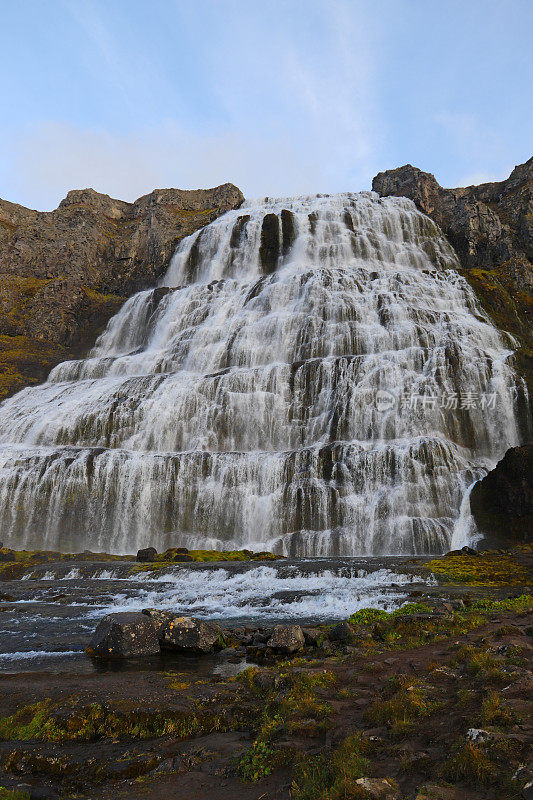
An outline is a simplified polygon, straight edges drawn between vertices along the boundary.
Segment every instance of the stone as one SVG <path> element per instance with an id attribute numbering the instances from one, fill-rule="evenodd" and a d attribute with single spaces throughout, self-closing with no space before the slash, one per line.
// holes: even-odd
<path id="1" fill-rule="evenodd" d="M 319 646 L 319 642 L 324 638 L 324 632 L 317 628 L 303 628 L 302 630 L 304 635 L 305 643 L 308 646 L 316 647 Z"/>
<path id="2" fill-rule="evenodd" d="M 111 659 L 120 659 L 133 657 L 154 655 L 160 652 L 159 643 L 155 628 L 150 619 L 146 615 L 139 612 L 121 612 L 108 615 L 101 620 L 93 636 L 87 649 L 88 654 L 93 656 Z"/>
<path id="3" fill-rule="evenodd" d="M 54 790 L 48 787 L 43 786 L 41 787 L 32 787 L 29 793 L 29 800 L 58 800 L 59 796 Z"/>
<path id="4" fill-rule="evenodd" d="M 0 562 L 10 562 L 15 561 L 15 552 L 10 549 L 4 548 L 0 550 Z"/>
<path id="5" fill-rule="evenodd" d="M 169 625 L 178 615 L 174 612 L 166 610 L 152 609 L 143 609 L 141 613 L 149 618 L 154 628 L 159 639 L 161 639 L 164 631 Z"/>
<path id="6" fill-rule="evenodd" d="M 355 633 L 353 626 L 346 622 L 340 622 L 331 629 L 329 631 L 329 639 L 332 641 L 342 642 L 346 642 L 350 640 Z"/>
<path id="7" fill-rule="evenodd" d="M 144 563 L 145 562 L 154 562 L 157 556 L 157 552 L 156 548 L 152 547 L 148 547 L 143 549 L 139 549 L 137 553 L 136 560 L 138 562 Z"/>
<path id="8" fill-rule="evenodd" d="M 299 625 L 276 625 L 271 636 L 268 640 L 267 645 L 275 651 L 289 654 L 295 652 L 303 647 L 305 643 L 304 633 Z"/>
<path id="9" fill-rule="evenodd" d="M 373 778 L 363 777 L 355 781 L 355 784 L 365 791 L 370 800 L 399 800 L 400 796 L 398 784 L 393 779 L 379 778 Z"/>
<path id="10" fill-rule="evenodd" d="M 477 526 L 489 540 L 516 542 L 533 542 L 533 482 L 530 478 L 533 474 L 533 443 L 524 446 L 510 448 L 504 456 L 490 472 L 473 486 L 470 496 L 470 507 Z"/>
<path id="11" fill-rule="evenodd" d="M 225 645 L 222 628 L 215 623 L 189 617 L 173 617 L 169 625 L 162 630 L 161 647 L 162 649 L 201 654 L 211 653 L 216 649 Z"/>
<path id="12" fill-rule="evenodd" d="M 533 800 L 533 781 L 528 781 L 530 782 L 526 783 L 522 789 L 521 794 L 523 800 Z"/>

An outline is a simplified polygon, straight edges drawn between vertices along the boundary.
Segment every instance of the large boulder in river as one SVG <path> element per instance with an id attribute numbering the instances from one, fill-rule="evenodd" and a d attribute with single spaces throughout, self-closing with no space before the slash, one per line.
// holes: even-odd
<path id="1" fill-rule="evenodd" d="M 276 625 L 267 643 L 268 647 L 279 652 L 289 654 L 295 652 L 303 647 L 305 643 L 305 638 L 302 629 L 299 625 Z"/>
<path id="2" fill-rule="evenodd" d="M 157 549 L 151 546 L 150 547 L 139 549 L 136 557 L 136 561 L 142 563 L 148 563 L 155 562 L 157 557 Z"/>
<path id="3" fill-rule="evenodd" d="M 122 612 L 108 615 L 101 620 L 90 642 L 87 653 L 94 656 L 111 659 L 118 659 L 158 654 L 160 650 L 159 642 L 155 627 L 149 617 L 139 612 Z"/>
<path id="4" fill-rule="evenodd" d="M 533 537 L 533 443 L 523 446 L 509 449 L 502 460 L 485 477 L 475 484 L 470 495 L 471 510 L 479 530 L 494 544 L 531 541 Z"/>
<path id="5" fill-rule="evenodd" d="M 222 628 L 217 624 L 190 617 L 183 616 L 173 618 L 167 626 L 163 628 L 160 634 L 161 649 L 174 650 L 193 654 L 211 653 L 216 649 L 224 646 L 224 640 Z"/>
<path id="6" fill-rule="evenodd" d="M 141 613 L 149 618 L 155 628 L 157 636 L 161 640 L 163 636 L 163 632 L 178 615 L 174 612 L 166 610 L 154 609 L 143 609 Z"/>

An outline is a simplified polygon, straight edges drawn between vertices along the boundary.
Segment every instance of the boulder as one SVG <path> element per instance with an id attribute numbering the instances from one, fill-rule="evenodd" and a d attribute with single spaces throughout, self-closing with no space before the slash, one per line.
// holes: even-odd
<path id="1" fill-rule="evenodd" d="M 307 646 L 317 647 L 321 641 L 324 637 L 324 632 L 317 628 L 303 628 L 304 639 Z"/>
<path id="2" fill-rule="evenodd" d="M 157 552 L 156 548 L 152 547 L 148 547 L 143 549 L 139 549 L 137 553 L 136 560 L 138 562 L 144 563 L 145 562 L 154 562 L 157 557 Z"/>
<path id="3" fill-rule="evenodd" d="M 93 635 L 86 653 L 93 656 L 111 659 L 118 659 L 158 654 L 160 650 L 158 638 L 155 628 L 148 616 L 139 612 L 122 612 L 108 615 L 102 619 Z"/>
<path id="4" fill-rule="evenodd" d="M 305 643 L 304 633 L 299 625 L 276 625 L 267 643 L 269 647 L 276 651 L 289 654 L 295 652 L 303 647 Z"/>
<path id="5" fill-rule="evenodd" d="M 163 635 L 163 632 L 178 615 L 174 612 L 166 610 L 152 609 L 143 609 L 141 613 L 149 618 L 155 628 L 158 638 L 161 639 Z"/>
<path id="6" fill-rule="evenodd" d="M 15 552 L 10 549 L 4 548 L 0 550 L 0 562 L 10 562 L 15 561 Z"/>
<path id="7" fill-rule="evenodd" d="M 355 634 L 355 630 L 353 626 L 346 622 L 340 622 L 332 628 L 329 632 L 329 639 L 332 641 L 342 642 L 346 642 L 350 640 Z"/>
<path id="8" fill-rule="evenodd" d="M 472 513 L 478 528 L 491 543 L 500 543 L 529 542 L 533 540 L 533 482 L 530 478 L 533 474 L 533 443 L 520 447 L 509 448 L 501 461 L 483 478 L 474 485 L 470 495 L 470 504 Z"/>
<path id="9" fill-rule="evenodd" d="M 211 653 L 217 648 L 225 646 L 222 628 L 215 623 L 189 617 L 182 616 L 173 618 L 168 625 L 163 629 L 161 639 L 161 649 L 174 650 L 191 653 Z"/>
<path id="10" fill-rule="evenodd" d="M 356 785 L 360 787 L 366 792 L 366 796 L 371 800 L 399 800 L 400 794 L 398 784 L 392 779 L 363 777 L 355 781 Z"/>

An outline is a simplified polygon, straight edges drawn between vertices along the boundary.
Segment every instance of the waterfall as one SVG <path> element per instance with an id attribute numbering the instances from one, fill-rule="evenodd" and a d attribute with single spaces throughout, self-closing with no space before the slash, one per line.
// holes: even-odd
<path id="1" fill-rule="evenodd" d="M 406 198 L 381 198 L 369 192 L 247 202 L 181 242 L 160 287 L 134 295 L 111 321 L 86 359 L 59 364 L 43 385 L 25 389 L 0 405 L 0 525 L 3 541 L 15 547 L 131 552 L 145 545 L 266 549 L 298 556 L 422 553 L 449 550 L 467 489 L 520 438 L 515 410 L 520 387 L 509 363 L 512 347 L 482 314 L 466 281 L 458 274 L 456 254 L 435 225 Z"/>

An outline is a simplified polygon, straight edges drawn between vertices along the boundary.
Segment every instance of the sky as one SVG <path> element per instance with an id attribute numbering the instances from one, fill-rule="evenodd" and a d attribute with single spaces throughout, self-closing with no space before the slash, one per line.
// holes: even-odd
<path id="1" fill-rule="evenodd" d="M 434 174 L 443 186 L 460 186 L 505 178 L 515 166 L 533 155 L 533 59 L 531 53 L 533 0 L 182 0 L 2 0 L 0 36 L 0 197 L 40 210 L 52 210 L 69 189 L 89 187 L 129 201 L 158 187 L 203 188 L 233 181 L 249 197 L 366 190 L 377 172 L 410 163 Z"/>

